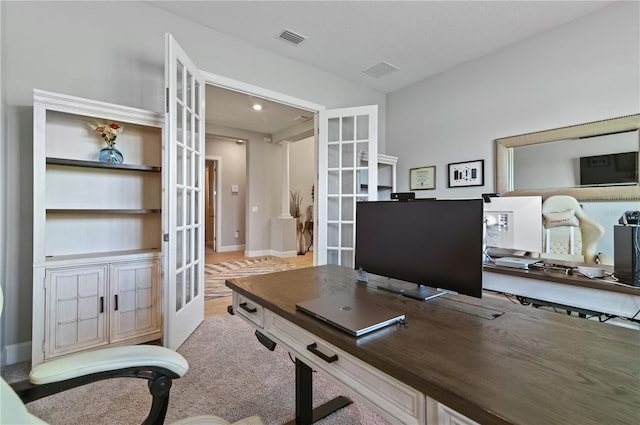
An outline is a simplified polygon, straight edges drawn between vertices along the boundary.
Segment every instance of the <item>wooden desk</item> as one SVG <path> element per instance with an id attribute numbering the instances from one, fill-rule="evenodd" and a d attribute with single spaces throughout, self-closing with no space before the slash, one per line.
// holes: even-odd
<path id="1" fill-rule="evenodd" d="M 640 319 L 640 287 L 621 285 L 606 279 L 591 279 L 577 274 L 567 275 L 561 271 L 532 269 L 527 270 L 489 265 L 484 265 L 483 270 L 483 288 L 487 289 L 579 308 L 583 309 L 622 317 Z M 612 272 L 612 267 L 604 266 L 605 271 Z M 578 263 L 565 263 L 576 267 Z"/>
<path id="2" fill-rule="evenodd" d="M 640 334 L 629 329 L 607 326 L 577 318 L 490 299 L 481 300 L 462 296 L 446 296 L 425 303 L 357 284 L 354 270 L 336 266 L 319 266 L 245 278 L 233 279 L 225 282 L 234 292 L 234 305 L 239 313 L 271 339 L 283 345 L 299 358 L 343 387 L 393 423 L 443 423 L 447 421 L 488 424 L 620 424 L 637 424 L 640 418 Z M 353 293 L 367 302 L 396 308 L 406 314 L 408 326 L 392 326 L 359 338 L 354 338 L 295 309 L 296 302 L 337 292 Z M 338 354 L 338 362 L 326 363 L 305 348 L 314 341 L 323 352 Z M 486 312 L 505 312 L 493 320 L 481 317 Z M 236 307 L 243 302 L 256 310 L 253 314 Z"/>

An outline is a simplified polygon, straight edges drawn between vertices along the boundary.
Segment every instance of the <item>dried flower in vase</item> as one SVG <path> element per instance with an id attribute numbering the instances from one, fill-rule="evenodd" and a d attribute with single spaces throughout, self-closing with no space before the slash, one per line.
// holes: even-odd
<path id="1" fill-rule="evenodd" d="M 109 148 L 113 148 L 114 147 L 117 136 L 123 131 L 123 127 L 114 123 L 106 125 L 99 125 L 94 129 L 99 132 Z"/>

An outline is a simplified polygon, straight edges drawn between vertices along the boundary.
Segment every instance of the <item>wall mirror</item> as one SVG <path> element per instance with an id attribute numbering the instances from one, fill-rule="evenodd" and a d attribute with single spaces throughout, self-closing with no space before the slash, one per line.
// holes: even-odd
<path id="1" fill-rule="evenodd" d="M 634 200 L 640 200 L 640 174 L 638 170 L 640 162 L 640 114 L 622 117 L 504 138 L 495 140 L 496 154 L 496 191 L 505 195 L 540 195 L 544 198 L 559 194 L 570 195 L 581 201 Z"/>

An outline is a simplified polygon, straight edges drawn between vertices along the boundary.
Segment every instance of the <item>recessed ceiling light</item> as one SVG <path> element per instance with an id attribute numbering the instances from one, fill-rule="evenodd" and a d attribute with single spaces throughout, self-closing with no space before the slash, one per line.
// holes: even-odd
<path id="1" fill-rule="evenodd" d="M 254 104 L 253 107 L 253 109 L 257 111 L 262 110 L 262 105 L 258 104 Z"/>

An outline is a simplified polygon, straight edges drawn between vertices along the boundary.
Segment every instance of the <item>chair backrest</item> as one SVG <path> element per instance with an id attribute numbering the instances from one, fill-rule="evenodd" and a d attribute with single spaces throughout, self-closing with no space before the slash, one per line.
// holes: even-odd
<path id="1" fill-rule="evenodd" d="M 43 424 L 45 423 L 29 413 L 21 399 L 4 379 L 0 378 L 0 424 Z M 1 286 L 0 288 L 0 315 L 2 314 L 3 306 L 3 294 Z"/>
<path id="2" fill-rule="evenodd" d="M 597 247 L 605 232 L 603 226 L 586 215 L 576 199 L 566 195 L 556 195 L 548 198 L 543 202 L 542 209 L 544 221 L 544 235 L 543 252 L 541 257 L 551 259 L 560 259 L 580 262 L 595 263 L 598 254 Z"/>

